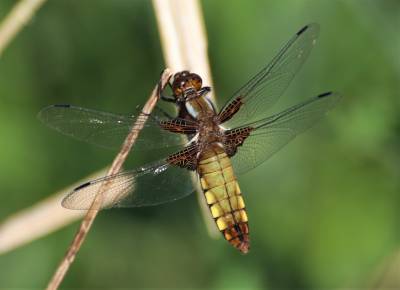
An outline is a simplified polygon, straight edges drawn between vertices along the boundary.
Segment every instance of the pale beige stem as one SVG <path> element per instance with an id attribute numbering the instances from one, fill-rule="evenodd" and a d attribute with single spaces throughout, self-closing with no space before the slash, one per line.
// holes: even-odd
<path id="1" fill-rule="evenodd" d="M 4 50 L 11 41 L 26 24 L 30 21 L 32 17 L 39 8 L 43 5 L 46 0 L 21 0 L 13 7 L 11 11 L 6 17 L 1 24 L 0 29 L 0 57 Z"/>
<path id="2" fill-rule="evenodd" d="M 65 256 L 61 262 L 48 285 L 47 289 L 52 290 L 57 289 L 62 281 L 75 258 L 76 254 L 79 250 L 85 239 L 100 209 L 103 202 L 103 193 L 105 193 L 110 183 L 107 183 L 100 189 L 87 213 L 81 223 L 80 227 L 71 244 Z M 170 70 L 166 69 L 161 76 L 160 82 L 154 89 L 146 104 L 143 108 L 141 113 L 138 117 L 133 125 L 131 130 L 124 142 L 120 151 L 115 158 L 107 174 L 108 176 L 113 175 L 119 172 L 134 144 L 139 134 L 152 111 L 158 100 L 160 87 L 164 88 L 171 76 Z"/>
<path id="3" fill-rule="evenodd" d="M 197 73 L 202 77 L 204 85 L 213 87 L 208 56 L 208 43 L 201 8 L 198 0 L 153 0 L 153 5 L 156 15 L 158 26 L 158 30 L 160 34 L 164 57 L 166 64 L 174 73 L 183 70 L 188 70 Z M 197 187 L 197 194 L 207 228 L 211 237 L 216 238 L 220 236 L 206 203 L 197 179 L 197 176 L 194 181 Z"/>
<path id="4" fill-rule="evenodd" d="M 62 200 L 71 190 L 85 181 L 103 177 L 106 173 L 106 168 L 75 183 L 55 194 L 28 208 L 10 216 L 0 225 L 0 254 L 10 251 L 33 240 L 45 235 L 75 221 L 84 215 L 84 211 L 74 211 L 65 209 L 60 206 Z"/>
<path id="5" fill-rule="evenodd" d="M 186 69 L 194 72 L 198 74 L 203 78 L 204 84 L 213 87 L 212 84 L 211 72 L 208 57 L 208 43 L 201 8 L 198 0 L 153 0 L 153 5 L 155 12 L 163 50 L 164 57 L 166 64 L 174 73 Z"/>

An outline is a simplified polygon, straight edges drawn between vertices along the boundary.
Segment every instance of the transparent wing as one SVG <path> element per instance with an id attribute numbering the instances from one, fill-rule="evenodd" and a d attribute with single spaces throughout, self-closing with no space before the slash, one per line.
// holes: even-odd
<path id="1" fill-rule="evenodd" d="M 120 115 L 67 105 L 54 105 L 44 108 L 39 112 L 38 117 L 42 122 L 51 128 L 61 133 L 82 141 L 97 145 L 104 148 L 115 149 L 119 149 L 132 127 L 138 117 Z M 179 147 L 183 146 L 188 142 L 181 135 L 172 133 L 162 129 L 154 118 L 149 118 L 146 122 L 135 144 L 135 150 L 150 150 L 168 147 Z"/>
<path id="2" fill-rule="evenodd" d="M 271 62 L 234 94 L 232 98 L 226 103 L 222 110 L 228 107 L 229 104 L 238 98 L 241 98 L 242 105 L 237 113 L 228 121 L 223 125 L 229 128 L 234 128 L 242 125 L 247 122 L 257 121 L 266 117 L 267 110 L 271 108 L 288 86 L 291 81 L 306 59 L 315 43 L 319 32 L 319 28 L 318 24 L 309 24 L 300 30 L 280 51 Z"/>
<path id="3" fill-rule="evenodd" d="M 238 148 L 237 153 L 232 158 L 233 166 L 237 174 L 242 174 L 254 168 L 262 163 L 278 151 L 298 134 L 304 131 L 312 126 L 320 119 L 337 103 L 340 98 L 339 94 L 330 92 L 317 96 L 284 111 L 254 123 L 245 125 L 254 128 L 250 136 L 245 139 L 244 144 Z"/>
<path id="4" fill-rule="evenodd" d="M 101 208 L 124 207 L 134 207 L 151 206 L 173 201 L 185 197 L 194 191 L 193 180 L 193 172 L 182 168 L 169 165 L 165 160 L 160 161 L 132 170 L 123 172 L 110 176 L 90 181 L 81 185 L 76 188 L 63 199 L 62 203 L 63 207 L 70 209 L 89 209 L 96 195 L 102 190 L 106 188 L 103 194 L 103 202 Z"/>

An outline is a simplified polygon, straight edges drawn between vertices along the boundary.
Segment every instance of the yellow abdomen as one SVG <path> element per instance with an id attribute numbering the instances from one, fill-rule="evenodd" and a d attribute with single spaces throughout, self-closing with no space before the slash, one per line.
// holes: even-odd
<path id="1" fill-rule="evenodd" d="M 220 230 L 227 241 L 244 253 L 247 253 L 249 249 L 249 235 L 248 220 L 243 199 L 230 159 L 221 147 L 215 144 L 201 154 L 198 166 L 198 172 L 202 188 L 208 205 L 219 230 Z"/>

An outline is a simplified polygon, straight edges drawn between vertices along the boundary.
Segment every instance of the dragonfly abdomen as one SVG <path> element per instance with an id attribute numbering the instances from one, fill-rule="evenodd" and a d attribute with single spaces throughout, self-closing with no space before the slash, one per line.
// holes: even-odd
<path id="1" fill-rule="evenodd" d="M 230 160 L 225 151 L 219 145 L 214 145 L 200 155 L 200 160 L 198 166 L 198 173 L 200 177 L 201 184 L 206 200 L 217 226 L 227 241 L 242 252 L 247 253 L 249 249 L 249 235 L 248 220 L 242 195 Z"/>

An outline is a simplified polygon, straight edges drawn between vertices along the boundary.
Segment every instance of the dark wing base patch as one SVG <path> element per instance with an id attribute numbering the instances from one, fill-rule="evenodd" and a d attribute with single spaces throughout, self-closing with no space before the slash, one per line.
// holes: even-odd
<path id="1" fill-rule="evenodd" d="M 176 153 L 169 156 L 166 160 L 169 164 L 183 168 L 185 168 L 193 171 L 197 169 L 197 156 L 199 151 L 198 146 L 197 144 L 193 144 L 188 146 L 184 149 Z"/>
<path id="2" fill-rule="evenodd" d="M 244 128 L 240 128 L 229 130 L 225 132 L 224 145 L 225 150 L 229 157 L 231 157 L 235 155 L 237 151 L 237 148 L 243 144 L 245 140 L 250 134 L 254 129 L 255 128 L 249 127 L 242 127 Z"/>
<path id="3" fill-rule="evenodd" d="M 166 121 L 160 121 L 160 126 L 165 130 L 170 131 L 168 132 L 179 133 L 189 135 L 194 134 L 198 131 L 198 127 L 197 123 L 191 121 L 178 118 Z"/>
<path id="4" fill-rule="evenodd" d="M 220 125 L 221 124 L 231 119 L 239 110 L 242 105 L 243 105 L 242 98 L 241 96 L 240 96 L 236 98 L 231 102 L 220 112 L 218 116 L 219 120 Z"/>

